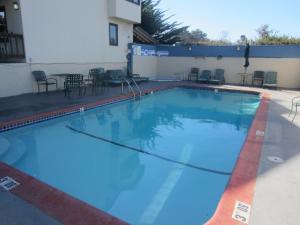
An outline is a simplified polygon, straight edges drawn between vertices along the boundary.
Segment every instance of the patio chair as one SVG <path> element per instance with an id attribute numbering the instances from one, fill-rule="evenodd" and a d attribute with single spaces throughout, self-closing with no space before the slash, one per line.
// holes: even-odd
<path id="1" fill-rule="evenodd" d="M 213 76 L 210 81 L 211 83 L 224 84 L 225 82 L 224 71 L 225 73 L 224 69 L 216 69 L 216 70 Z"/>
<path id="2" fill-rule="evenodd" d="M 105 84 L 105 80 L 109 80 L 106 78 L 106 74 L 104 68 L 95 68 L 90 70 L 89 71 L 89 76 L 91 81 L 92 88 L 92 92 L 97 95 L 98 93 L 98 89 L 102 87 L 103 88 L 105 87 L 104 82 Z"/>
<path id="3" fill-rule="evenodd" d="M 266 72 L 264 76 L 263 85 L 263 87 L 273 88 L 277 88 L 277 72 L 269 71 L 270 72 Z"/>
<path id="4" fill-rule="evenodd" d="M 195 80 L 195 82 L 198 78 L 200 70 L 199 68 L 191 68 L 191 70 L 188 75 L 188 80 L 190 81 Z"/>
<path id="5" fill-rule="evenodd" d="M 141 74 L 133 74 L 129 75 L 129 78 L 133 79 L 138 83 L 144 82 L 148 82 L 149 81 L 149 77 L 143 77 L 139 75 Z"/>
<path id="6" fill-rule="evenodd" d="M 209 70 L 203 70 L 199 77 L 198 76 L 197 82 L 204 82 L 208 83 L 210 81 L 211 77 L 211 71 Z"/>
<path id="7" fill-rule="evenodd" d="M 288 116 L 289 118 L 292 114 L 295 107 L 295 113 L 292 121 L 294 121 L 294 119 L 295 119 L 298 112 L 298 107 L 300 107 L 300 96 L 297 96 L 293 98 L 292 97 L 291 108 Z"/>
<path id="8" fill-rule="evenodd" d="M 38 87 L 38 93 L 40 93 L 40 85 L 44 85 L 46 88 L 46 93 L 48 96 L 48 86 L 55 85 L 57 90 L 58 83 L 57 85 L 57 80 L 54 78 L 47 78 L 47 77 L 44 71 L 32 71 L 32 75 L 33 75 L 37 83 Z"/>
<path id="9" fill-rule="evenodd" d="M 121 70 L 107 70 L 106 72 L 107 80 L 105 80 L 105 82 L 106 84 L 117 85 L 123 84 L 126 77 L 124 72 Z"/>
<path id="10" fill-rule="evenodd" d="M 83 75 L 79 74 L 68 74 L 65 79 L 64 86 L 64 87 L 65 96 L 70 96 L 70 93 L 74 90 L 78 89 L 78 95 L 81 96 L 83 92 L 82 93 L 82 89 L 85 89 L 86 86 L 85 86 L 83 78 Z M 85 94 L 85 91 L 84 92 Z"/>
<path id="11" fill-rule="evenodd" d="M 261 84 L 258 86 L 262 86 L 263 85 L 264 75 L 264 71 L 254 71 L 253 77 L 252 80 L 252 85 L 253 87 L 255 82 L 259 82 Z"/>

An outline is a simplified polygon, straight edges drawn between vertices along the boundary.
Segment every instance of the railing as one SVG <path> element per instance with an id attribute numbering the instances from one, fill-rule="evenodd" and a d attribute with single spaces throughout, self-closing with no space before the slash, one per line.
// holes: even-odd
<path id="1" fill-rule="evenodd" d="M 24 46 L 23 35 L 19 34 L 9 33 L 0 33 L 0 60 L 3 61 L 8 62 L 13 61 L 19 61 L 25 58 L 25 53 Z"/>

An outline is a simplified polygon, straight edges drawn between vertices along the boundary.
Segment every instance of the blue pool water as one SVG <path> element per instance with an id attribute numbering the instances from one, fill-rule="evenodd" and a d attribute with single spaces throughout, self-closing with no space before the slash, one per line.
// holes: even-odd
<path id="1" fill-rule="evenodd" d="M 226 92 L 214 93 L 214 91 L 176 88 L 143 97 L 140 101 L 130 100 L 63 117 L 45 122 L 5 132 L 0 133 L 0 160 L 61 190 L 94 206 L 135 225 L 163 225 L 167 224 L 178 225 L 197 225 L 205 223 L 213 214 L 228 182 L 233 169 L 260 101 L 257 95 Z M 97 136 L 102 138 L 164 157 L 163 159 L 151 156 L 98 139 Z M 75 132 L 67 127 L 73 128 L 84 133 Z M 181 163 L 170 162 L 164 159 L 170 159 Z M 196 168 L 187 165 L 194 165 Z"/>

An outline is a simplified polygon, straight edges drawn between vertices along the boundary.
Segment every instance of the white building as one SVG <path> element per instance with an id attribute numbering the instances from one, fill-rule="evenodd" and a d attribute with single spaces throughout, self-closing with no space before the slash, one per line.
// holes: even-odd
<path id="1" fill-rule="evenodd" d="M 94 67 L 104 67 L 105 69 L 126 67 L 126 59 L 128 43 L 133 42 L 133 24 L 141 22 L 141 11 L 140 0 L 50 0 L 0 0 L 0 74 L 1 78 L 0 89 L 0 97 L 15 95 L 33 92 L 37 89 L 31 73 L 34 70 L 44 70 L 47 74 L 60 73 L 80 73 L 87 74 L 88 70 Z"/>

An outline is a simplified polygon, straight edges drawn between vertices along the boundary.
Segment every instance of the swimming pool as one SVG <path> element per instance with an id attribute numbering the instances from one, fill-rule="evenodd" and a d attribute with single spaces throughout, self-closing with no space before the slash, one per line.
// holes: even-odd
<path id="1" fill-rule="evenodd" d="M 0 133 L 0 160 L 69 194 L 132 224 L 203 224 L 212 216 L 223 193 L 233 169 L 260 101 L 259 95 L 228 92 L 215 93 L 209 90 L 200 90 L 180 88 L 175 88 L 143 97 L 140 101 L 130 100 L 63 117 L 45 122 Z"/>

